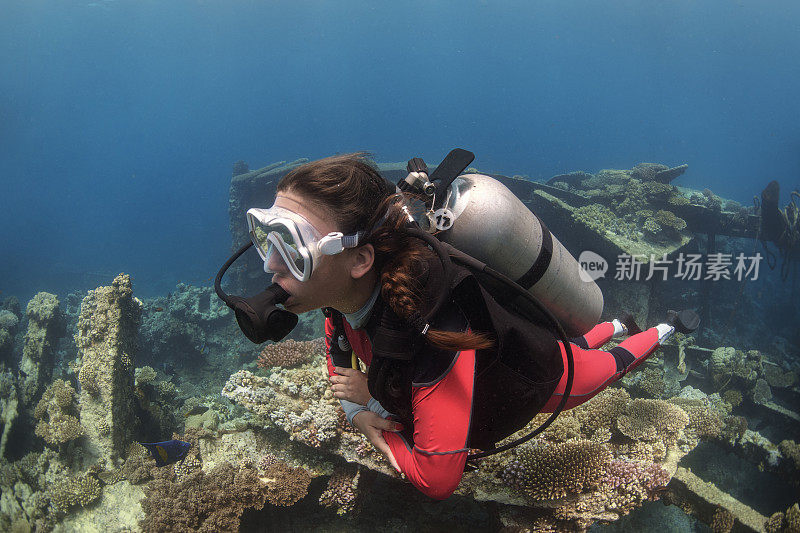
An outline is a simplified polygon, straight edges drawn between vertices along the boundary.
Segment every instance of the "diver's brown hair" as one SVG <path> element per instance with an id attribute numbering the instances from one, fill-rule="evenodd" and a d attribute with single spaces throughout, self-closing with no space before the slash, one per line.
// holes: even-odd
<path id="1" fill-rule="evenodd" d="M 277 192 L 293 192 L 330 210 L 340 231 L 346 234 L 375 228 L 363 243 L 372 244 L 375 250 L 375 268 L 379 275 L 382 297 L 398 316 L 408 320 L 415 310 L 421 311 L 422 288 L 417 280 L 427 262 L 435 255 L 422 240 L 402 233 L 408 214 L 403 209 L 407 204 L 405 197 L 380 175 L 366 153 L 359 152 L 330 157 L 307 163 L 293 170 L 280 180 L 277 186 Z M 425 336 L 429 343 L 442 349 L 455 350 L 488 348 L 493 344 L 487 334 L 448 332 L 430 329 Z"/>

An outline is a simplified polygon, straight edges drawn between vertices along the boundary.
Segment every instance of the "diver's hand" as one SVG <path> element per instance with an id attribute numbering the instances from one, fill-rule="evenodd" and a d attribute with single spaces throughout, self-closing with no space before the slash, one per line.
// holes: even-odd
<path id="1" fill-rule="evenodd" d="M 400 473 L 400 468 L 388 444 L 382 434 L 382 431 L 398 432 L 403 430 L 402 424 L 386 419 L 371 411 L 363 411 L 356 414 L 353 420 L 353 424 L 387 459 L 393 468 Z"/>
<path id="2" fill-rule="evenodd" d="M 371 398 L 368 388 L 366 374 L 356 369 L 340 367 L 336 366 L 334 369 L 337 375 L 330 376 L 329 379 L 332 385 L 331 388 L 334 398 L 347 400 L 362 405 L 366 405 Z"/>

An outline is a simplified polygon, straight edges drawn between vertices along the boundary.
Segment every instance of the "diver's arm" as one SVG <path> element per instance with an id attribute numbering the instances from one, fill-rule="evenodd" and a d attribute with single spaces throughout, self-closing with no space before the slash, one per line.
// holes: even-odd
<path id="1" fill-rule="evenodd" d="M 330 348 L 333 336 L 334 327 L 331 319 L 326 317 L 324 326 L 325 334 L 325 354 L 329 377 L 335 375 L 334 366 L 330 352 Z M 343 399 L 338 399 L 345 413 L 347 421 L 353 426 L 353 419 L 359 412 L 370 410 L 366 405 L 363 405 Z"/>
<path id="2" fill-rule="evenodd" d="M 467 443 L 473 396 L 475 350 L 464 350 L 458 354 L 456 361 L 443 377 L 432 383 L 414 387 L 412 391 L 412 408 L 414 419 L 414 447 L 410 446 L 400 434 L 384 431 L 383 434 L 401 470 L 418 489 L 429 497 L 439 500 L 447 498 L 454 492 L 461 480 L 468 452 Z"/>

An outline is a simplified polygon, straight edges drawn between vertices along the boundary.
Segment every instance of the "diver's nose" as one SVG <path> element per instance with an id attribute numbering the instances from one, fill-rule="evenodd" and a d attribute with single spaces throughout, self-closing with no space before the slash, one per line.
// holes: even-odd
<path id="1" fill-rule="evenodd" d="M 273 250 L 268 256 L 265 265 L 265 271 L 269 272 L 280 273 L 288 273 L 289 270 L 281 255 Z"/>

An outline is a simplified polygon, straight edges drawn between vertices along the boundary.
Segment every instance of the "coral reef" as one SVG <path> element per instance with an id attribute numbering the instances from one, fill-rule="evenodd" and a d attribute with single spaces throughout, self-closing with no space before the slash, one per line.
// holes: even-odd
<path id="1" fill-rule="evenodd" d="M 22 358 L 19 364 L 20 375 L 18 387 L 19 396 L 23 405 L 32 406 L 36 403 L 46 383 L 50 381 L 54 365 L 55 347 L 58 338 L 64 334 L 64 322 L 57 297 L 51 293 L 39 292 L 27 305 L 26 314 L 28 318 L 28 324 L 23 351 Z"/>
<path id="2" fill-rule="evenodd" d="M 65 512 L 74 506 L 78 506 L 85 507 L 96 501 L 100 496 L 102 492 L 102 488 L 97 478 L 90 474 L 85 474 L 69 478 L 55 485 L 49 489 L 49 497 L 52 505 L 57 509 Z"/>
<path id="3" fill-rule="evenodd" d="M 290 339 L 281 342 L 268 345 L 262 350 L 258 358 L 257 363 L 259 367 L 267 369 L 275 366 L 286 367 L 292 367 L 301 365 L 310 361 L 314 355 L 324 351 L 324 340 L 320 338 L 312 341 L 298 341 Z"/>
<path id="4" fill-rule="evenodd" d="M 149 366 L 143 366 L 145 367 L 135 368 L 135 383 L 137 386 L 141 386 L 152 383 L 156 379 L 157 375 L 155 370 Z"/>
<path id="5" fill-rule="evenodd" d="M 329 479 L 327 486 L 319 498 L 319 502 L 325 507 L 334 508 L 338 515 L 352 514 L 356 513 L 362 498 L 363 492 L 359 486 L 362 479 L 362 469 L 348 465 L 343 467 L 338 468 Z"/>
<path id="6" fill-rule="evenodd" d="M 298 440 L 316 448 L 332 441 L 340 434 L 337 425 L 339 405 L 337 400 L 330 395 L 324 396 L 327 384 L 322 373 L 324 367 L 307 365 L 299 369 L 286 369 L 273 373 L 267 378 L 259 377 L 247 371 L 240 371 L 231 376 L 222 391 L 222 395 L 236 402 L 257 414 L 262 415 L 286 432 L 294 440 Z"/>
<path id="7" fill-rule="evenodd" d="M 49 445 L 58 445 L 75 439 L 83 435 L 83 430 L 79 419 L 75 416 L 76 408 L 74 404 L 75 392 L 71 385 L 62 380 L 58 379 L 51 384 L 42 396 L 34 411 L 34 415 L 38 422 L 35 429 L 35 434 L 44 439 Z"/>
<path id="8" fill-rule="evenodd" d="M 261 509 L 267 500 L 276 505 L 291 505 L 306 493 L 311 478 L 296 469 L 292 469 L 281 463 L 274 463 L 263 476 L 257 468 L 249 464 L 234 465 L 226 462 L 218 465 L 208 472 L 198 469 L 179 479 L 171 469 L 158 469 L 158 477 L 149 483 L 142 506 L 146 514 L 140 525 L 143 532 L 180 531 L 225 532 L 235 532 L 239 530 L 240 517 L 245 508 Z"/>
<path id="9" fill-rule="evenodd" d="M 533 444 L 520 446 L 517 450 L 515 459 L 508 464 L 501 474 L 504 481 L 510 485 L 524 492 L 536 500 L 549 500 L 563 497 L 571 493 L 578 493 L 597 485 L 612 457 L 610 449 L 604 444 L 583 440 L 573 440 L 567 442 L 546 446 Z"/>
<path id="10" fill-rule="evenodd" d="M 793 440 L 784 439 L 786 440 L 781 441 L 779 445 L 779 449 L 784 456 L 790 458 L 795 464 L 796 468 L 800 470 L 800 445 Z"/>
<path id="11" fill-rule="evenodd" d="M 132 359 L 136 349 L 136 337 L 140 321 L 142 303 L 132 293 L 130 276 L 121 273 L 114 280 L 112 285 L 98 288 L 89 292 L 82 302 L 75 339 L 82 361 L 79 379 L 81 385 L 80 400 L 80 421 L 87 436 L 86 450 L 88 465 L 98 460 L 111 467 L 129 445 L 136 421 L 133 409 L 134 393 L 134 370 Z"/>
<path id="12" fill-rule="evenodd" d="M 274 461 L 269 464 L 261 464 L 265 474 L 258 479 L 266 485 L 265 489 L 267 501 L 271 504 L 277 506 L 290 506 L 306 496 L 311 482 L 311 477 L 307 471 L 301 468 L 291 467 L 280 461 Z"/>
<path id="13" fill-rule="evenodd" d="M 0 372 L 0 424 L 2 424 L 2 429 L 0 432 L 0 458 L 4 457 L 5 450 L 12 427 L 18 415 L 18 396 L 12 372 Z"/>
<path id="14" fill-rule="evenodd" d="M 713 516 L 710 524 L 710 527 L 714 533 L 729 533 L 734 526 L 735 518 L 731 512 L 721 507 L 718 507 Z"/>
<path id="15" fill-rule="evenodd" d="M 636 398 L 629 403 L 624 414 L 620 415 L 617 421 L 617 428 L 624 435 L 634 440 L 655 441 L 660 441 L 667 445 L 676 442 L 679 434 L 689 424 L 689 418 L 683 410 L 663 400 L 657 400 Z"/>
<path id="16" fill-rule="evenodd" d="M 13 348 L 14 336 L 17 332 L 19 321 L 18 316 L 6 309 L 0 309 L 0 361 L 8 360 Z"/>

